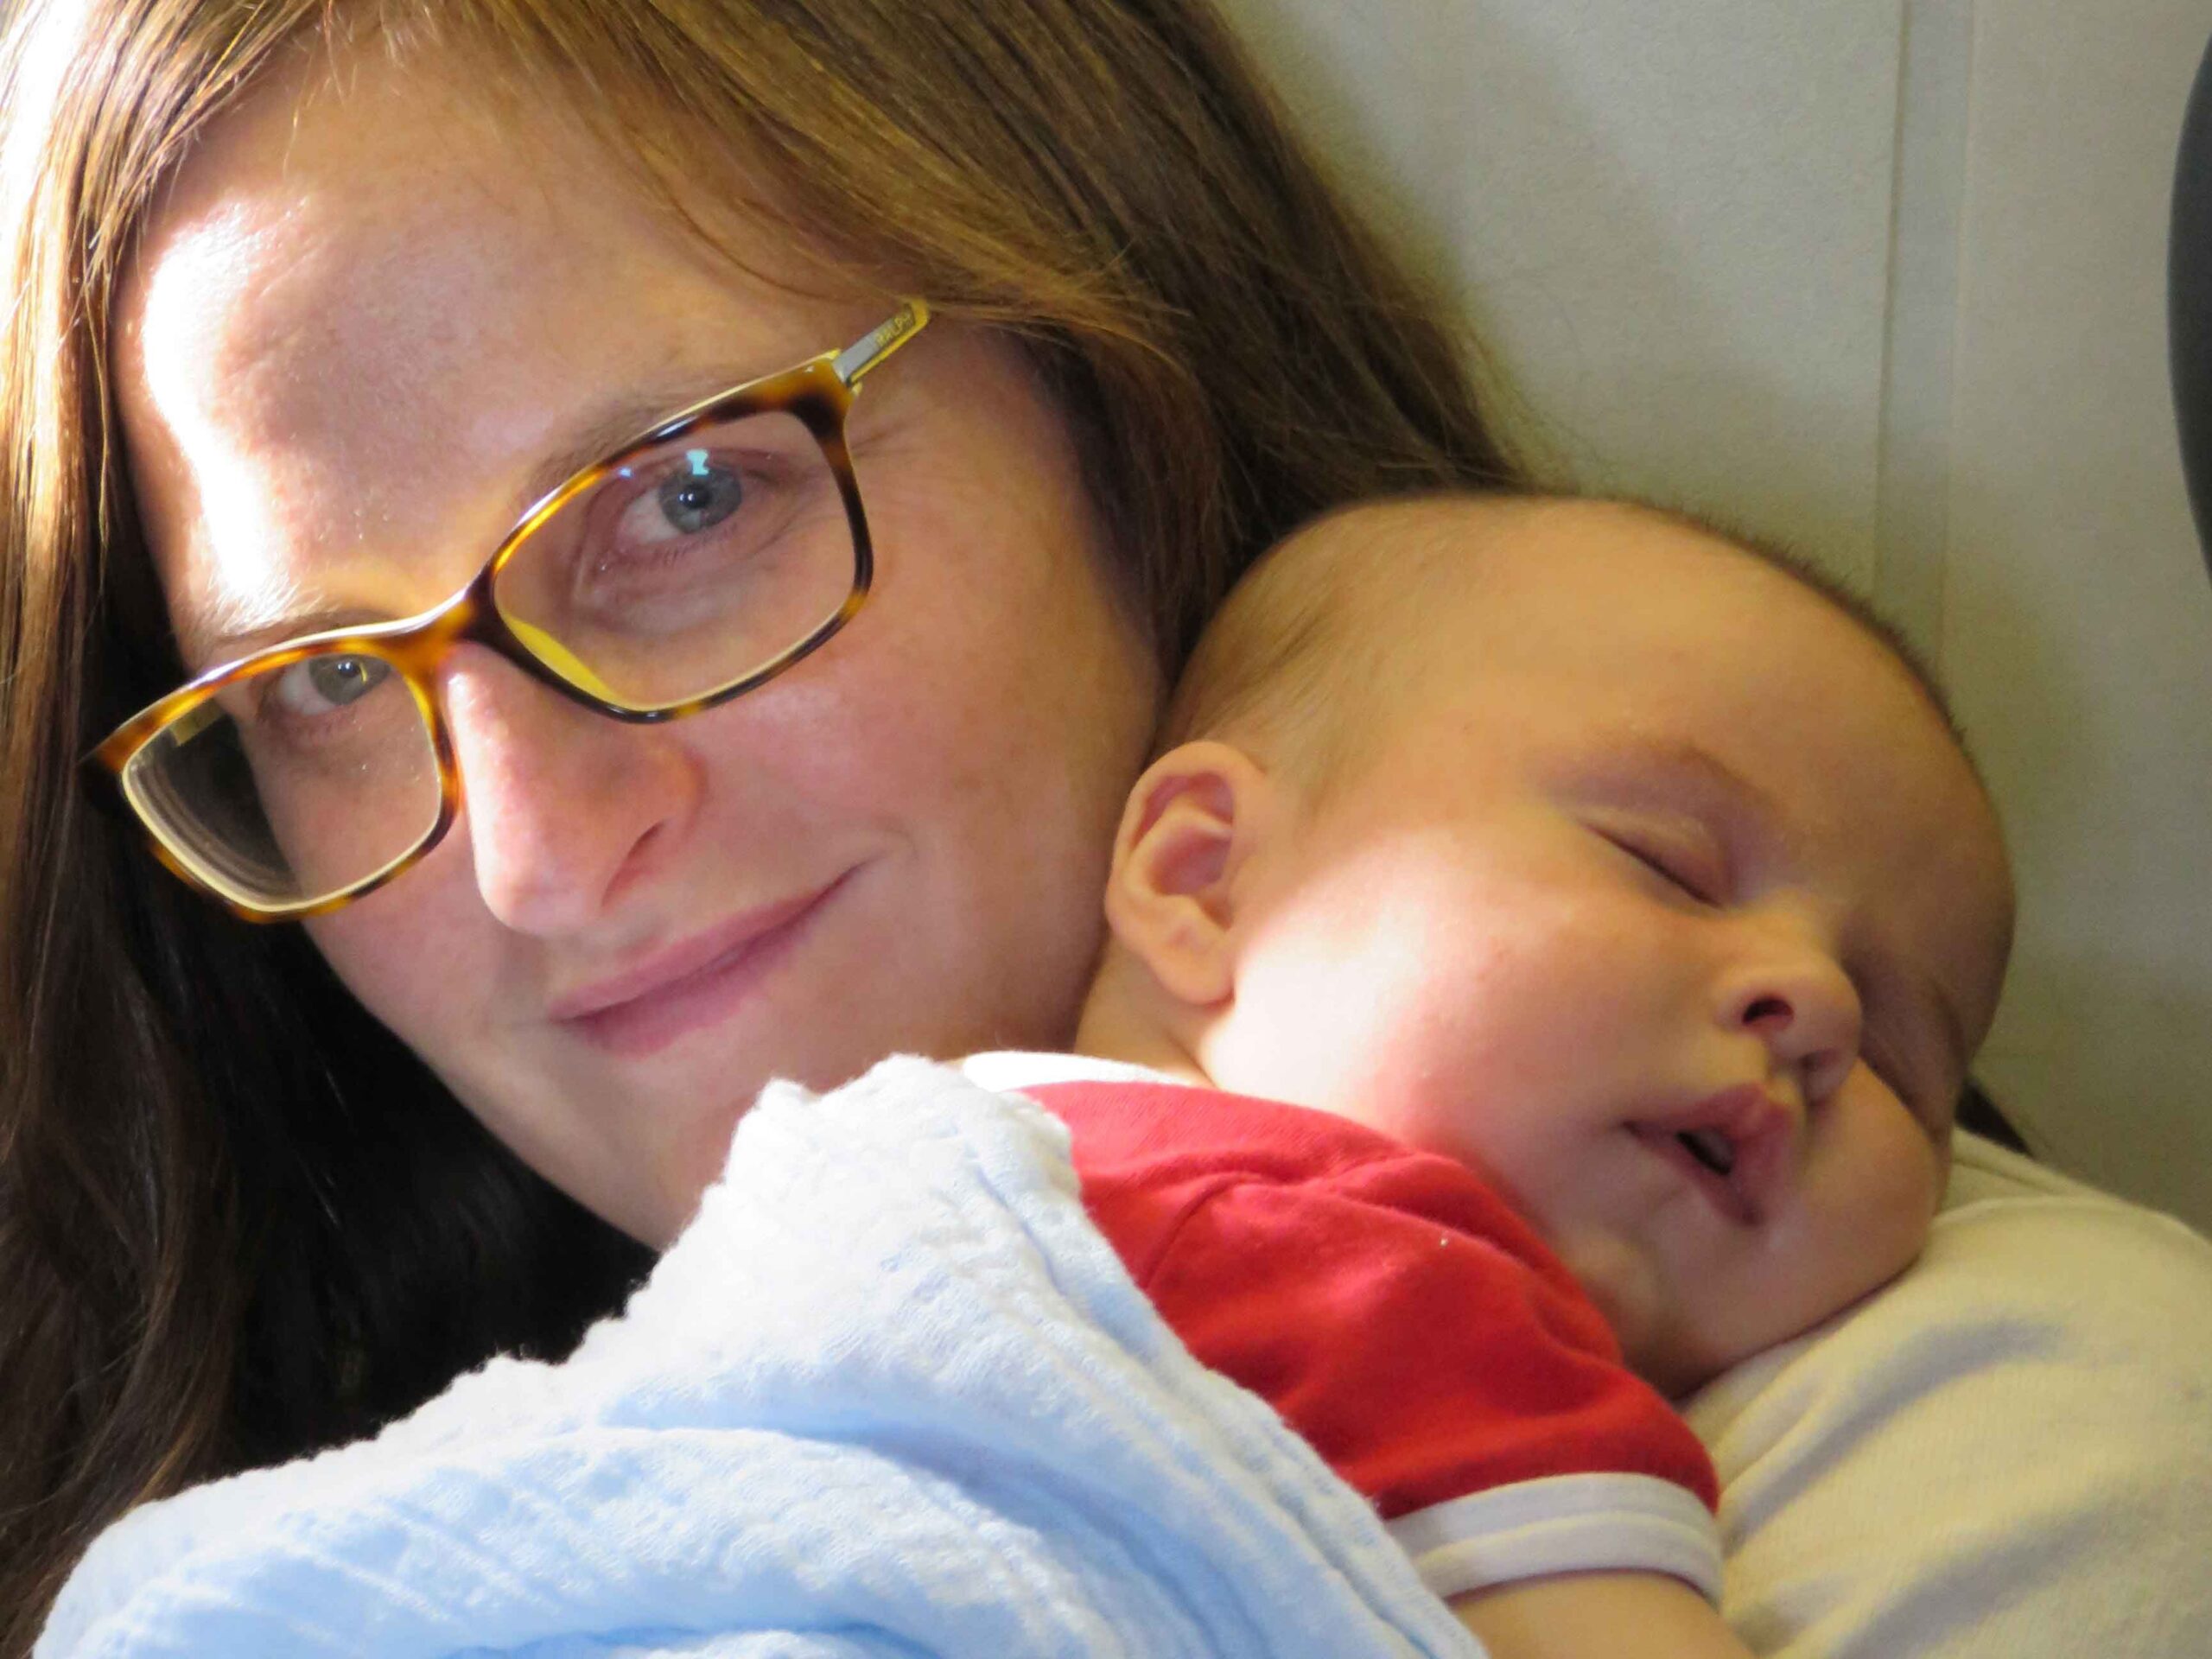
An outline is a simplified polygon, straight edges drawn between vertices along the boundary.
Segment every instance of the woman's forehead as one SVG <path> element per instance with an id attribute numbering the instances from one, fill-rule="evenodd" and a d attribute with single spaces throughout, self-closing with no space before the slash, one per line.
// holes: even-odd
<path id="1" fill-rule="evenodd" d="M 151 221 L 117 303 L 118 393 L 141 504 L 167 587 L 188 609 L 242 601 L 241 588 L 308 585 L 336 563 L 410 549 L 459 547 L 457 582 L 500 531 L 549 455 L 575 452 L 588 428 L 615 442 L 664 409 L 840 343 L 852 309 L 803 300 L 773 281 L 774 247 L 747 247 L 760 276 L 735 270 L 642 198 L 630 173 L 568 130 L 499 128 L 433 82 L 364 86 L 306 99 L 269 86 L 216 124 Z"/>
<path id="2" fill-rule="evenodd" d="M 213 124 L 149 223 L 121 299 L 125 328 L 141 333 L 149 374 L 181 394 L 199 365 L 231 404 L 244 390 L 281 430 L 311 429 L 327 408 L 358 416 L 395 391 L 455 391 L 470 381 L 516 380 L 590 363 L 602 345 L 628 356 L 651 338 L 664 353 L 681 353 L 683 335 L 748 327 L 747 318 L 785 297 L 768 287 L 779 275 L 773 239 L 756 235 L 743 249 L 752 282 L 641 192 L 632 171 L 567 123 L 504 109 L 498 121 L 434 77 L 388 74 L 303 97 L 283 82 L 266 86 Z M 410 422 L 464 416 L 470 400 L 448 397 L 408 410 Z"/>

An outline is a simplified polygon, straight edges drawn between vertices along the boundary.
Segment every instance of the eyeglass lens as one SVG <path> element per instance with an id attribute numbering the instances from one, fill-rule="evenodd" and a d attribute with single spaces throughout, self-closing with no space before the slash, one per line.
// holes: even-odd
<path id="1" fill-rule="evenodd" d="M 691 702 L 747 678 L 813 636 L 841 611 L 855 586 L 855 552 L 839 480 L 811 432 L 791 414 L 764 411 L 696 429 L 667 444 L 637 455 L 563 504 L 514 549 L 493 578 L 493 602 L 524 647 L 559 677 L 605 701 L 642 710 Z M 416 849 L 435 827 L 442 801 L 435 742 L 416 697 L 391 664 L 368 651 L 330 651 L 239 679 L 148 741 L 124 771 L 125 791 L 194 872 L 230 897 L 266 909 L 311 904 L 371 880 Z"/>

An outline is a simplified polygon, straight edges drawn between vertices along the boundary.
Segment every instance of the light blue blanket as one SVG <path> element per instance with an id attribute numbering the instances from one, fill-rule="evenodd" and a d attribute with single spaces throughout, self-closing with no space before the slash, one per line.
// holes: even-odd
<path id="1" fill-rule="evenodd" d="M 1082 1212 L 1061 1127 L 1027 1103 L 983 1090 L 951 1069 L 902 1058 L 825 1097 L 779 1085 L 742 1122 L 726 1176 L 623 1315 L 601 1325 L 561 1365 L 499 1360 L 372 1441 L 209 1485 L 138 1511 L 98 1541 L 67 1588 L 36 1651 L 39 1659 L 126 1656 L 456 1655 L 915 1656 L 1474 1656 L 1480 1649 L 1423 1586 L 1370 1510 L 1256 1399 L 1197 1365 L 1160 1320 Z"/>

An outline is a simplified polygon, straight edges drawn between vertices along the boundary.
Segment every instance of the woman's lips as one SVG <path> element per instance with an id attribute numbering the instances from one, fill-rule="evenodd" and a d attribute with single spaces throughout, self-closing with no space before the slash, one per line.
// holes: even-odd
<path id="1" fill-rule="evenodd" d="M 798 946 L 813 923 L 854 873 L 848 871 L 821 889 L 749 912 L 675 946 L 638 968 L 558 998 L 549 1007 L 552 1019 L 588 1043 L 618 1058 L 636 1058 L 657 1052 L 690 1032 L 719 1022 L 740 1007 Z"/>

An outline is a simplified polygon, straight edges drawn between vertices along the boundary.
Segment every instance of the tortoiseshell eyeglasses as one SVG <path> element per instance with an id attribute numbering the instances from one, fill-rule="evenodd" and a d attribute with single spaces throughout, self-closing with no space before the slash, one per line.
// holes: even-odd
<path id="1" fill-rule="evenodd" d="M 913 300 L 851 346 L 734 388 L 677 414 L 553 489 L 519 518 L 465 588 L 429 611 L 396 621 L 315 632 L 208 671 L 124 722 L 85 761 L 95 786 L 119 791 L 169 869 L 251 920 L 291 920 L 327 913 L 387 883 L 429 852 L 448 833 L 461 807 L 461 780 L 434 681 L 439 663 L 460 642 L 481 644 L 572 701 L 617 721 L 674 720 L 744 696 L 818 649 L 855 615 L 868 594 L 874 570 L 869 533 L 845 439 L 845 419 L 864 378 L 928 323 L 928 307 Z"/>

